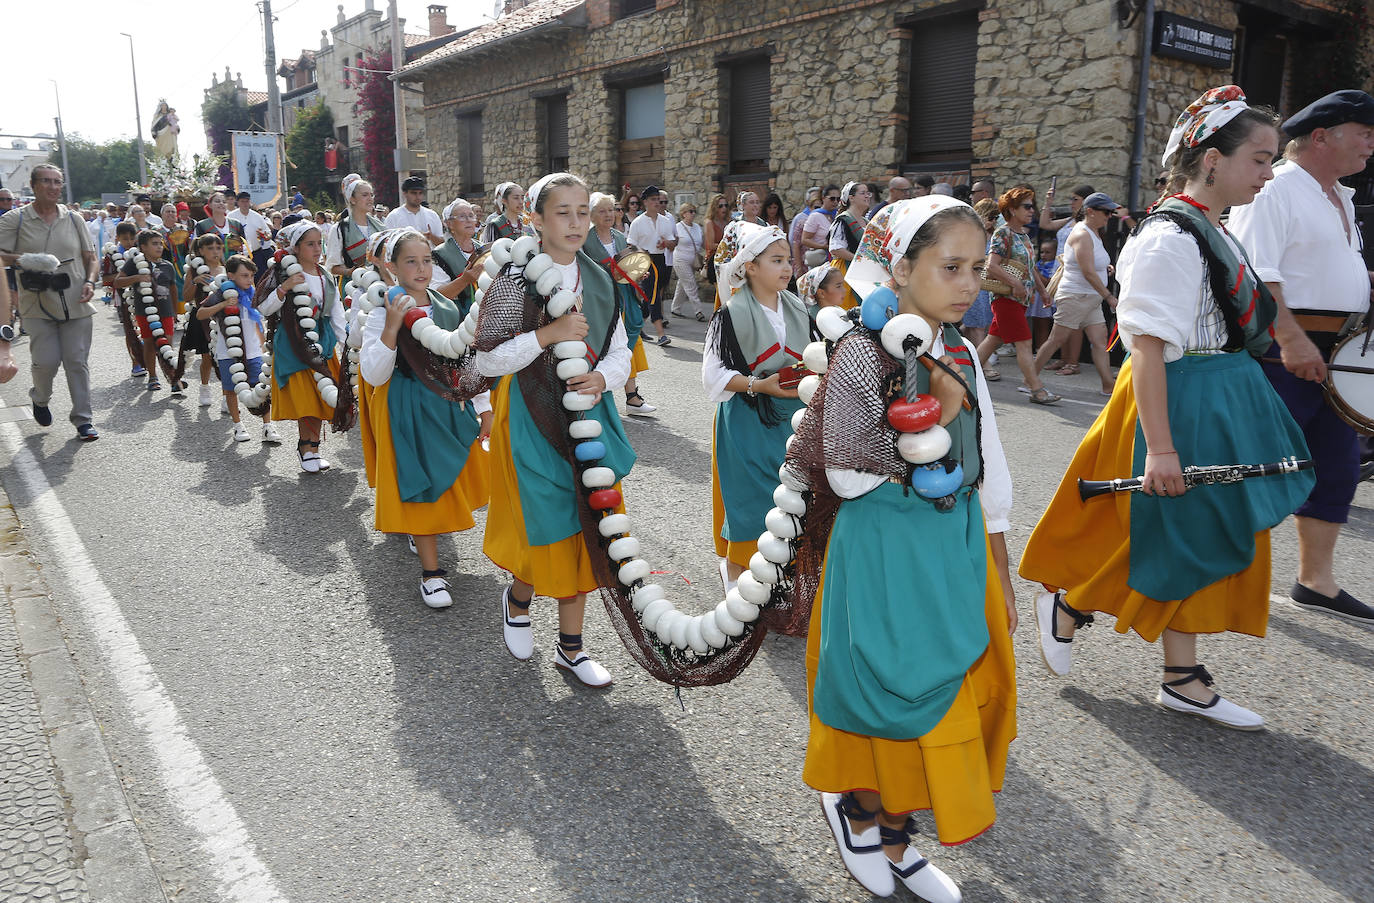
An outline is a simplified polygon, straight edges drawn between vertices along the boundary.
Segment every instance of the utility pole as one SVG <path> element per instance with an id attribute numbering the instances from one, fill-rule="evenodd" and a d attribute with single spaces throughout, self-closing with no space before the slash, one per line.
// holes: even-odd
<path id="1" fill-rule="evenodd" d="M 283 119 L 280 94 L 276 72 L 277 64 L 275 50 L 273 19 L 270 0 L 262 0 L 261 6 L 264 20 L 265 48 L 265 65 L 268 85 L 267 128 L 269 132 L 279 133 L 283 132 Z"/>
<path id="2" fill-rule="evenodd" d="M 397 5 L 397 0 L 389 0 L 389 8 L 391 19 L 392 74 L 396 140 L 395 165 L 397 173 L 398 203 L 404 198 L 400 188 L 408 174 L 408 167 L 404 165 L 408 147 L 404 99 L 401 83 L 396 79 L 396 75 L 403 66 L 405 61 L 404 47 Z"/>
<path id="3" fill-rule="evenodd" d="M 72 176 L 69 168 L 67 156 L 67 144 L 65 140 L 60 109 L 60 96 L 56 80 L 49 80 L 53 82 L 57 109 L 57 115 L 55 119 L 61 153 L 62 164 L 67 202 L 68 206 L 73 206 Z"/>
<path id="4" fill-rule="evenodd" d="M 133 36 L 128 33 L 119 33 L 129 39 L 131 66 L 133 77 L 134 97 L 136 117 L 137 143 L 139 166 L 139 185 L 148 185 L 144 145 L 141 127 L 141 114 L 139 106 L 136 70 L 134 55 Z"/>

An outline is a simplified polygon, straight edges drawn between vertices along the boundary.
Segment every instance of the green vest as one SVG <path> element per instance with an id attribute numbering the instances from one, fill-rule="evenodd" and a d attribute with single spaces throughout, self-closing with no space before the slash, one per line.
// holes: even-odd
<path id="1" fill-rule="evenodd" d="M 947 354 L 954 362 L 955 366 L 962 374 L 971 391 L 973 411 L 961 409 L 956 418 L 945 426 L 951 437 L 950 456 L 961 465 L 964 475 L 963 486 L 976 486 L 981 477 L 981 455 L 979 450 L 977 405 L 976 374 L 971 355 L 956 327 L 949 324 L 943 324 L 943 337 Z M 922 394 L 930 394 L 931 372 L 920 366 L 917 375 L 917 390 Z"/>

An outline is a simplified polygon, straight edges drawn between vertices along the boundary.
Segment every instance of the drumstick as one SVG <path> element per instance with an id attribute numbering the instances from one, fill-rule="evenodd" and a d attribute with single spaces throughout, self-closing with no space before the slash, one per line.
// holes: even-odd
<path id="1" fill-rule="evenodd" d="M 932 374 L 935 370 L 936 366 L 933 360 L 926 354 L 922 354 L 919 358 L 920 363 Z M 972 408 L 966 393 L 962 401 L 962 408 L 971 412 Z"/>
<path id="2" fill-rule="evenodd" d="M 1330 363 L 1324 364 L 1328 370 L 1353 373 L 1367 375 L 1374 375 L 1374 367 L 1364 367 L 1353 365 L 1349 365 Z M 1262 358 L 1261 361 L 1267 363 L 1282 364 L 1281 359 L 1267 358 Z"/>

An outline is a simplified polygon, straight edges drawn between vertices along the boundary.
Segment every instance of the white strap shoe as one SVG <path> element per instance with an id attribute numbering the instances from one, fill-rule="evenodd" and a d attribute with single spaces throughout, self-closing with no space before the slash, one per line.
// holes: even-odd
<path id="1" fill-rule="evenodd" d="M 556 647 L 555 665 L 570 672 L 584 685 L 595 688 L 608 687 L 614 680 L 606 669 L 588 656 L 585 652 L 579 650 L 571 660 L 561 646 Z"/>
<path id="2" fill-rule="evenodd" d="M 1058 677 L 1069 673 L 1073 662 L 1072 636 L 1066 638 L 1058 636 L 1055 630 L 1056 612 L 1061 609 L 1072 618 L 1075 624 L 1075 630 L 1091 625 L 1093 621 L 1093 615 L 1080 612 L 1070 607 L 1063 600 L 1062 594 L 1045 591 L 1036 595 L 1034 605 L 1042 658 L 1048 670 Z"/>
<path id="3" fill-rule="evenodd" d="M 889 860 L 882 850 L 880 839 L 880 830 L 876 822 L 863 832 L 854 832 L 844 810 L 844 796 L 836 793 L 821 793 L 822 808 L 836 842 L 843 862 L 852 876 L 869 892 L 881 897 L 890 896 L 895 890 L 895 881 Z M 864 814 L 876 819 L 876 814 L 860 810 Z M 848 804 L 853 809 L 858 807 L 852 801 Z"/>
<path id="4" fill-rule="evenodd" d="M 957 886 L 942 870 L 931 864 L 911 845 L 911 835 L 917 831 L 914 822 L 909 816 L 901 828 L 890 828 L 879 824 L 880 840 L 883 845 L 902 845 L 903 854 L 901 862 L 893 862 L 884 852 L 883 859 L 888 864 L 895 879 L 900 881 L 911 891 L 928 903 L 961 903 L 962 895 Z"/>
<path id="5" fill-rule="evenodd" d="M 421 600 L 429 607 L 433 609 L 440 609 L 450 607 L 452 602 L 449 586 L 445 576 L 441 575 L 421 579 Z"/>
<path id="6" fill-rule="evenodd" d="M 1184 714 L 1197 715 L 1229 728 L 1246 731 L 1257 731 L 1263 728 L 1265 722 L 1261 716 L 1214 693 L 1212 699 L 1205 703 L 1197 702 L 1172 688 L 1196 679 L 1209 687 L 1214 684 L 1213 678 L 1202 664 L 1189 667 L 1165 667 L 1165 673 L 1185 674 L 1182 678 L 1162 683 L 1155 702 L 1167 710 Z"/>
<path id="7" fill-rule="evenodd" d="M 529 614 L 512 617 L 509 613 L 508 601 L 509 597 L 509 587 L 503 591 L 500 602 L 503 625 L 503 638 L 506 646 L 511 655 L 522 661 L 530 659 L 533 653 L 533 641 L 531 621 Z"/>

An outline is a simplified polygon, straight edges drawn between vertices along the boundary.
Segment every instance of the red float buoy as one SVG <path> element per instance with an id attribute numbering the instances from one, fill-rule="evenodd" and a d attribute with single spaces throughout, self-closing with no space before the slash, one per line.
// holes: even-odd
<path id="1" fill-rule="evenodd" d="M 941 404 L 933 395 L 920 394 L 913 403 L 899 397 L 891 403 L 887 412 L 887 420 L 893 428 L 902 433 L 917 433 L 938 424 L 941 416 Z"/>
<path id="2" fill-rule="evenodd" d="M 622 496 L 619 490 L 609 488 L 596 491 L 590 494 L 589 503 L 592 508 L 598 510 L 606 510 L 614 508 L 621 504 Z"/>

